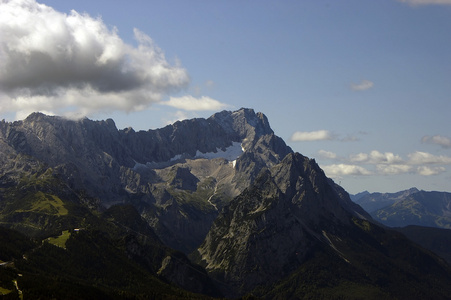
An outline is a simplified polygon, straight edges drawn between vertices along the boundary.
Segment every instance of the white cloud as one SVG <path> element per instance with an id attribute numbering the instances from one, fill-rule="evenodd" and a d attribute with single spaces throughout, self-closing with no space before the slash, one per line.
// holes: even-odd
<path id="1" fill-rule="evenodd" d="M 305 141 L 314 141 L 329 140 L 333 140 L 343 142 L 355 142 L 360 140 L 359 136 L 349 134 L 344 137 L 335 133 L 333 133 L 327 130 L 319 130 L 315 131 L 297 131 L 292 134 L 290 140 L 294 142 Z M 360 132 L 357 134 L 366 134 Z"/>
<path id="2" fill-rule="evenodd" d="M 350 175 L 353 176 L 377 176 L 411 174 L 415 174 L 425 176 L 437 175 L 446 172 L 446 168 L 443 165 L 451 164 L 451 157 L 443 155 L 435 155 L 425 152 L 418 151 L 408 154 L 406 160 L 399 155 L 389 152 L 384 153 L 374 150 L 368 153 L 364 153 L 352 154 L 347 157 L 339 156 L 333 152 L 322 150 L 318 150 L 318 159 L 333 160 L 340 163 L 322 166 L 323 169 L 327 175 L 333 178 Z"/>
<path id="3" fill-rule="evenodd" d="M 446 171 L 446 168 L 441 166 L 437 167 L 423 166 L 419 166 L 415 168 L 409 165 L 377 165 L 376 168 L 378 174 L 385 175 L 397 175 L 409 173 L 416 173 L 423 176 L 428 176 L 437 175 L 442 173 Z"/>
<path id="4" fill-rule="evenodd" d="M 322 168 L 327 175 L 327 176 L 334 177 L 345 175 L 370 175 L 373 173 L 362 167 L 357 165 L 341 164 L 334 164 L 332 165 L 328 165 L 322 166 Z"/>
<path id="5" fill-rule="evenodd" d="M 318 154 L 320 158 L 329 159 L 337 159 L 337 154 L 329 151 L 324 150 L 320 150 L 319 149 Z"/>
<path id="6" fill-rule="evenodd" d="M 31 0 L 0 1 L 0 89 L 4 92 L 0 96 L 2 104 L 0 112 L 11 112 L 52 111 L 59 114 L 69 113 L 86 115 L 91 113 L 108 110 L 136 111 L 144 109 L 153 103 L 160 101 L 163 96 L 186 87 L 189 82 L 188 73 L 177 63 L 173 65 L 168 63 L 163 53 L 148 36 L 135 28 L 134 33 L 138 46 L 134 47 L 123 42 L 118 35 L 116 28 L 109 29 L 100 18 L 95 18 L 73 11 L 69 14 L 60 13 L 49 7 Z"/>
<path id="7" fill-rule="evenodd" d="M 161 102 L 161 104 L 189 111 L 215 111 L 223 109 L 227 107 L 228 105 L 220 102 L 216 100 L 209 97 L 203 96 L 199 98 L 194 97 L 189 95 L 185 96 L 179 97 L 170 97 L 170 101 Z"/>
<path id="8" fill-rule="evenodd" d="M 382 165 L 377 165 L 376 168 L 378 174 L 383 175 L 394 175 L 403 174 L 407 173 L 412 172 L 412 167 L 407 165 L 399 164 L 384 165 L 386 164 Z"/>
<path id="9" fill-rule="evenodd" d="M 439 145 L 444 148 L 451 148 L 451 138 L 443 136 L 437 135 L 433 135 L 435 136 L 425 136 L 420 140 L 424 143 L 435 144 Z"/>
<path id="10" fill-rule="evenodd" d="M 372 150 L 369 154 L 365 153 L 361 153 L 353 155 L 350 156 L 350 161 L 354 163 L 369 164 L 398 164 L 403 162 L 403 159 L 398 155 L 392 154 L 394 153 L 388 152 L 382 153 L 376 150 Z"/>
<path id="11" fill-rule="evenodd" d="M 424 5 L 451 5 L 451 0 L 398 0 L 396 1 L 406 3 L 413 6 Z"/>
<path id="12" fill-rule="evenodd" d="M 291 140 L 296 142 L 301 141 L 315 141 L 326 140 L 330 140 L 334 139 L 334 135 L 330 132 L 326 130 L 320 130 L 316 131 L 306 132 L 298 131 L 292 134 Z"/>
<path id="13" fill-rule="evenodd" d="M 353 165 L 357 164 L 360 165 L 372 165 L 376 166 L 387 165 L 394 165 L 398 167 L 403 165 L 410 166 L 414 165 L 447 164 L 451 164 L 451 157 L 443 155 L 435 155 L 425 152 L 418 151 L 408 154 L 406 159 L 402 158 L 400 155 L 389 152 L 384 152 L 384 153 L 374 150 L 368 153 L 363 152 L 356 154 L 351 154 L 348 158 L 340 157 L 336 154 L 332 152 L 323 150 L 318 150 L 318 157 L 326 159 L 333 159 Z M 384 167 L 380 167 L 381 170 Z"/>
<path id="14" fill-rule="evenodd" d="M 375 84 L 371 81 L 367 80 L 362 80 L 359 84 L 351 83 L 351 89 L 355 91 L 362 91 L 367 90 L 373 87 L 374 85 Z"/>
<path id="15" fill-rule="evenodd" d="M 418 151 L 407 155 L 409 159 L 408 163 L 411 164 L 417 165 L 428 164 L 451 164 L 451 157 L 445 156 L 443 155 L 437 156 L 426 152 L 422 152 Z"/>
<path id="16" fill-rule="evenodd" d="M 358 176 L 381 175 L 400 175 L 408 173 L 415 173 L 424 176 L 438 175 L 446 171 L 445 167 L 439 166 L 438 167 L 422 166 L 414 167 L 410 165 L 404 164 L 389 164 L 391 165 L 384 164 L 374 165 L 374 169 L 372 168 L 368 169 L 359 165 L 347 164 L 334 164 L 322 166 L 322 168 L 328 176 L 334 178 L 344 176 Z"/>
<path id="17" fill-rule="evenodd" d="M 443 167 L 433 167 L 425 166 L 421 166 L 417 168 L 417 173 L 421 175 L 426 176 L 437 175 L 446 171 L 447 170 Z"/>

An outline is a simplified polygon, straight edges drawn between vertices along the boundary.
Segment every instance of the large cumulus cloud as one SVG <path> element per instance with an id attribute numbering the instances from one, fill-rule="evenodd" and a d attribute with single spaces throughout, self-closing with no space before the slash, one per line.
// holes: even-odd
<path id="1" fill-rule="evenodd" d="M 189 82 L 187 71 L 178 64 L 170 64 L 162 52 L 147 35 L 136 29 L 133 31 L 138 46 L 128 45 L 120 38 L 116 29 L 107 27 L 100 18 L 96 18 L 73 11 L 69 14 L 60 13 L 49 7 L 31 0 L 1 0 L 0 8 L 0 112 L 14 111 L 18 112 L 45 111 L 57 113 L 74 113 L 84 115 L 95 112 L 109 110 L 135 111 L 144 109 L 152 103 L 160 101 L 163 96 L 179 90 L 187 86 Z"/>

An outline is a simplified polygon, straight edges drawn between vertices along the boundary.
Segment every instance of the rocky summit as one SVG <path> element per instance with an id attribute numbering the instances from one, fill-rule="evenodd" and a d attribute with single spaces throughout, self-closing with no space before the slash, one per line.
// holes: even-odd
<path id="1" fill-rule="evenodd" d="M 243 108 L 236 111 L 222 111 L 206 119 L 183 120 L 156 130 L 136 131 L 131 128 L 118 130 L 113 120 L 95 121 L 87 119 L 73 120 L 36 113 L 21 121 L 0 123 L 0 226 L 5 227 L 8 247 L 0 248 L 0 260 L 15 262 L 16 269 L 2 275 L 1 287 L 13 294 L 20 291 L 10 284 L 16 279 L 21 292 L 38 298 L 69 289 L 85 298 L 87 291 L 108 299 L 137 298 L 168 298 L 253 297 L 265 299 L 448 299 L 451 292 L 451 268 L 445 261 L 410 241 L 400 233 L 381 226 L 358 205 L 352 202 L 347 192 L 328 178 L 314 160 L 294 152 L 271 128 L 265 115 Z M 118 273 L 118 277 L 99 272 L 103 269 Z M 50 262 L 59 266 L 49 268 Z M 42 284 L 51 280 L 54 285 Z"/>

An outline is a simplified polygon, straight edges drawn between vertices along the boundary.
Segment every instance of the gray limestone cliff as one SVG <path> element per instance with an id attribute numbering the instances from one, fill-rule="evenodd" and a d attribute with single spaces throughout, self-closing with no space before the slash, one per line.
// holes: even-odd
<path id="1" fill-rule="evenodd" d="M 334 232 L 335 228 L 351 226 L 353 217 L 372 219 L 358 206 L 353 204 L 348 195 L 339 187 L 326 177 L 315 161 L 296 153 L 290 153 L 284 160 L 270 168 L 262 170 L 253 184 L 225 207 L 214 223 L 203 243 L 192 257 L 205 266 L 207 271 L 214 277 L 230 285 L 224 292 L 235 297 L 251 291 L 258 286 L 272 283 L 286 276 L 301 266 L 305 259 L 318 244 L 325 245 L 331 244 L 326 232 Z"/>
<path id="2" fill-rule="evenodd" d="M 272 130 L 266 117 L 262 114 L 244 108 L 233 112 L 225 111 L 213 115 L 207 119 L 195 119 L 180 121 L 159 129 L 135 132 L 132 128 L 118 130 L 113 120 L 97 121 L 86 119 L 74 120 L 34 113 L 22 121 L 0 123 L 0 141 L 2 148 L 0 159 L 4 166 L 0 172 L 4 181 L 18 168 L 17 163 L 19 156 L 51 168 L 53 173 L 69 183 L 74 190 L 85 191 L 89 196 L 98 200 L 101 206 L 107 207 L 120 203 L 132 203 L 155 230 L 161 239 L 170 246 L 188 253 L 195 249 L 202 241 L 221 208 L 250 185 L 262 168 L 270 167 L 280 162 L 292 150 Z"/>

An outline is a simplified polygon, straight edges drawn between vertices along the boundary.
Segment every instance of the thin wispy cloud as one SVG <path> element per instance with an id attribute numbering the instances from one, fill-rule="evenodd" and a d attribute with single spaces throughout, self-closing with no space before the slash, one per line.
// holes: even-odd
<path id="1" fill-rule="evenodd" d="M 0 75 L 1 103 L 0 112 L 15 112 L 50 111 L 64 115 L 68 110 L 75 114 L 85 115 L 90 113 L 102 111 L 134 111 L 143 110 L 153 103 L 161 101 L 162 97 L 185 88 L 189 83 L 188 72 L 178 63 L 170 64 L 166 59 L 163 51 L 156 46 L 150 37 L 137 29 L 133 31 L 138 45 L 135 47 L 124 42 L 119 36 L 117 28 L 109 28 L 101 19 L 73 11 L 68 14 L 61 13 L 48 6 L 29 0 L 0 1 Z"/>
<path id="2" fill-rule="evenodd" d="M 179 109 L 190 111 L 216 111 L 221 110 L 229 106 L 224 103 L 222 103 L 217 100 L 213 99 L 209 97 L 203 96 L 199 98 L 196 98 L 190 95 L 179 97 L 170 97 L 170 100 L 162 102 L 159 104 L 170 106 Z"/>
<path id="3" fill-rule="evenodd" d="M 295 142 L 308 141 L 315 141 L 332 140 L 335 138 L 334 134 L 327 130 L 318 130 L 316 131 L 308 131 L 310 132 L 304 131 L 298 131 L 294 133 L 291 137 L 291 141 Z"/>
<path id="4" fill-rule="evenodd" d="M 215 86 L 215 82 L 212 80 L 208 80 L 205 82 L 205 86 L 207 87 L 211 87 L 210 88 Z"/>
<path id="5" fill-rule="evenodd" d="M 351 87 L 352 90 L 357 91 L 364 91 L 369 89 L 373 87 L 374 85 L 375 84 L 371 81 L 367 80 L 362 80 L 361 82 L 356 84 L 357 83 L 351 83 L 350 87 Z"/>
<path id="6" fill-rule="evenodd" d="M 444 148 L 449 149 L 447 148 L 451 148 L 451 138 L 439 135 L 436 135 L 432 136 L 424 136 L 421 140 L 422 143 L 433 144 L 439 145 Z"/>
<path id="7" fill-rule="evenodd" d="M 351 142 L 355 142 L 361 140 L 357 135 L 353 135 L 349 134 L 343 137 L 343 136 L 332 132 L 328 130 L 318 130 L 316 131 L 298 131 L 294 132 L 290 138 L 290 141 L 295 142 L 301 142 L 324 141 L 330 141 Z M 358 134 L 366 134 L 362 132 Z"/>
<path id="8" fill-rule="evenodd" d="M 399 2 L 405 3 L 411 5 L 411 6 L 430 5 L 451 5 L 451 0 L 396 0 Z"/>
<path id="9" fill-rule="evenodd" d="M 333 165 L 328 165 L 322 166 L 323 169 L 327 175 L 333 178 L 345 175 L 354 175 L 363 176 L 372 175 L 372 172 L 361 166 L 356 165 L 342 164 L 331 164 Z"/>
<path id="10" fill-rule="evenodd" d="M 343 138 L 341 138 L 338 140 L 345 142 L 355 142 L 360 140 L 360 138 L 355 135 L 347 135 Z"/>

